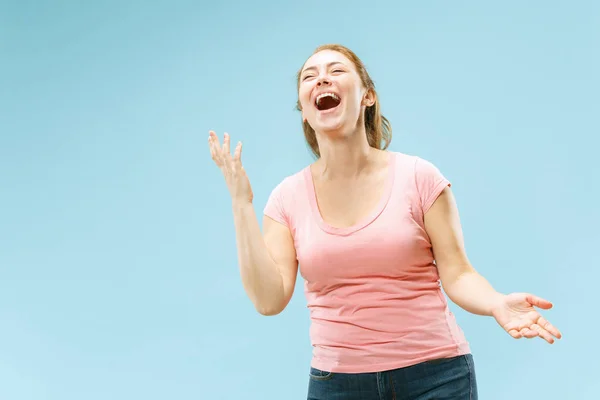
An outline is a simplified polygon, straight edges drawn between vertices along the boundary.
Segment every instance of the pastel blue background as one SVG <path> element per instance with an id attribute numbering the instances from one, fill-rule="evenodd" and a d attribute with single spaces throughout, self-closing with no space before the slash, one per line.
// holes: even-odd
<path id="1" fill-rule="evenodd" d="M 415 2 L 351 1 L 253 2 L 144 1 L 0 1 L 0 400 L 304 399 L 311 351 L 308 335 L 309 322 L 300 278 L 293 301 L 278 317 L 258 316 L 244 292 L 238 274 L 230 201 L 222 176 L 209 158 L 207 130 L 226 131 L 245 144 L 243 159 L 255 191 L 255 206 L 259 215 L 273 186 L 311 161 L 295 109 L 295 72 L 318 44 L 338 41 L 359 53 L 375 79 L 384 112 L 395 128 L 392 149 L 432 160 L 452 182 L 461 212 L 469 255 L 474 265 L 501 291 L 530 291 L 555 302 L 555 309 L 544 314 L 564 332 L 564 339 L 552 347 L 540 341 L 512 340 L 492 319 L 470 315 L 452 306 L 471 344 L 476 360 L 481 399 L 593 399 L 598 394 L 597 295 L 600 214 L 597 154 L 600 144 L 600 5 L 593 1 Z"/>

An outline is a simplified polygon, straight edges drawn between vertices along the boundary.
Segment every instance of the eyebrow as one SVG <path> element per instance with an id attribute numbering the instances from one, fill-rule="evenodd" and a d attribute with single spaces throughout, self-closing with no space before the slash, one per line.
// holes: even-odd
<path id="1" fill-rule="evenodd" d="M 340 64 L 341 65 L 345 66 L 342 62 L 338 61 L 333 61 L 335 62 L 331 62 L 326 65 L 328 68 L 334 65 Z M 311 70 L 315 70 L 316 68 L 316 66 L 310 66 L 312 67 L 308 67 L 303 70 L 302 70 L 301 74 L 303 74 L 307 71 Z"/>

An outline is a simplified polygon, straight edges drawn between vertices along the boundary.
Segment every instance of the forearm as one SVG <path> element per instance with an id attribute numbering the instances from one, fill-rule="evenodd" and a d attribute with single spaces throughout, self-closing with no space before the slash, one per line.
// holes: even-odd
<path id="1" fill-rule="evenodd" d="M 233 203 L 233 210 L 239 267 L 242 281 L 245 291 L 259 312 L 263 314 L 274 314 L 279 309 L 284 301 L 283 279 L 267 248 L 252 204 L 248 203 Z"/>
<path id="2" fill-rule="evenodd" d="M 492 316 L 492 311 L 503 295 L 497 292 L 487 280 L 475 270 L 469 267 L 464 269 L 459 273 L 442 281 L 444 291 L 453 302 L 463 309 L 474 314 L 488 316 Z"/>

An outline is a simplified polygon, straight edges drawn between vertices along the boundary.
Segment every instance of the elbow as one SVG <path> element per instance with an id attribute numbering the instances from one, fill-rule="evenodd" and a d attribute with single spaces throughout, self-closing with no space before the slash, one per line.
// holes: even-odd
<path id="1" fill-rule="evenodd" d="M 270 307 L 256 307 L 257 312 L 262 315 L 265 316 L 274 316 L 280 314 L 283 310 L 282 308 Z"/>
<path id="2" fill-rule="evenodd" d="M 287 305 L 279 302 L 271 302 L 264 304 L 254 302 L 255 308 L 258 313 L 264 316 L 274 316 L 280 314 L 285 308 Z"/>
<path id="3" fill-rule="evenodd" d="M 454 268 L 450 270 L 450 273 L 440 274 L 440 280 L 444 291 L 453 301 L 453 293 L 457 283 L 464 279 L 467 276 L 478 273 L 469 265 L 466 265 L 460 268 Z"/>
<path id="4" fill-rule="evenodd" d="M 253 296 L 253 303 L 256 310 L 260 315 L 265 316 L 274 316 L 280 314 L 286 307 L 289 301 L 285 296 L 283 292 L 273 291 L 266 291 L 260 296 Z"/>

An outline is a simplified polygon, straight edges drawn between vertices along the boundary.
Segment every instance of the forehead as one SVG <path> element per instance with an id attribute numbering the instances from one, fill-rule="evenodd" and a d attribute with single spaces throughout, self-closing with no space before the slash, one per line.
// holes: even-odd
<path id="1" fill-rule="evenodd" d="M 318 68 L 333 63 L 340 63 L 344 64 L 348 66 L 352 66 L 352 62 L 346 57 L 342 54 L 336 51 L 330 50 L 322 50 L 312 55 L 305 63 L 302 70 L 305 70 L 311 68 Z"/>

